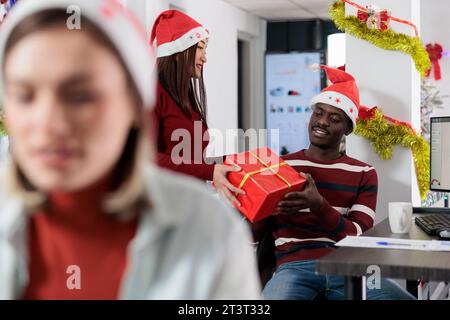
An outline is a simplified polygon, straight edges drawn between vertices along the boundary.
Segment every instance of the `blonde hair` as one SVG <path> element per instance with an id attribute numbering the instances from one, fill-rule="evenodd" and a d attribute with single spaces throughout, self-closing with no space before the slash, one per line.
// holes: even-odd
<path id="1" fill-rule="evenodd" d="M 137 209 L 150 208 L 151 204 L 146 191 L 144 178 L 142 174 L 144 165 L 152 161 L 152 154 L 150 136 L 150 116 L 139 116 L 141 123 L 131 129 L 121 157 L 113 170 L 114 188 L 111 194 L 107 195 L 103 204 L 103 208 L 106 213 L 121 216 L 126 216 L 135 213 Z M 8 165 L 6 177 L 7 192 L 20 197 L 23 201 L 26 210 L 32 212 L 44 207 L 47 203 L 47 196 L 32 186 L 18 166 L 14 161 L 14 155 Z M 12 47 L 29 34 L 60 23 L 65 26 L 66 16 L 65 11 L 55 9 L 35 13 L 16 26 L 8 40 L 5 51 L 5 57 Z M 119 61 L 127 77 L 130 91 L 137 112 L 144 114 L 143 102 L 136 85 L 121 56 L 112 42 L 96 25 L 85 18 L 83 24 L 83 29 L 88 31 L 90 35 L 101 45 L 111 50 Z"/>

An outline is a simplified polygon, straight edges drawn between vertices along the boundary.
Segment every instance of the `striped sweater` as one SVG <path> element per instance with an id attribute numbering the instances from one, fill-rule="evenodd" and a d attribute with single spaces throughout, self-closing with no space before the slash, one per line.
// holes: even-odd
<path id="1" fill-rule="evenodd" d="M 275 241 L 277 266 L 287 262 L 302 260 L 316 259 L 333 250 L 335 243 L 348 235 L 359 235 L 373 226 L 376 208 L 378 179 L 375 169 L 371 166 L 345 155 L 334 161 L 321 161 L 307 157 L 304 150 L 282 157 L 288 164 L 298 171 L 311 174 L 324 201 L 322 208 L 316 212 L 312 212 L 308 209 L 304 210 L 295 215 L 278 215 L 273 217 L 275 223 L 273 233 Z"/>

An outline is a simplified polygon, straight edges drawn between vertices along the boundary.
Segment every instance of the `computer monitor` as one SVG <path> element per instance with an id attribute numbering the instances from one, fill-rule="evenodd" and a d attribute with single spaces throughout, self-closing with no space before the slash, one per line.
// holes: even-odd
<path id="1" fill-rule="evenodd" d="M 430 189 L 433 191 L 446 192 L 450 192 L 450 116 L 448 117 L 433 117 L 430 119 L 431 123 L 431 139 L 430 180 Z"/>

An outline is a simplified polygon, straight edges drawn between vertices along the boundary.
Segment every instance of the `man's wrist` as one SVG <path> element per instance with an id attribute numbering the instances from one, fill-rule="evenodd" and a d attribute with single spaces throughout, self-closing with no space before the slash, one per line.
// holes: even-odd
<path id="1" fill-rule="evenodd" d="M 316 201 L 316 205 L 314 205 L 314 207 L 309 208 L 313 211 L 317 212 L 321 210 L 323 206 L 324 202 L 324 200 L 322 196 L 319 196 L 318 200 Z"/>

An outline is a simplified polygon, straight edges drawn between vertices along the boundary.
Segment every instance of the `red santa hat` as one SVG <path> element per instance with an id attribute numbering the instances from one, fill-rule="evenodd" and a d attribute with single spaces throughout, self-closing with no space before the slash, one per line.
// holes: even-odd
<path id="1" fill-rule="evenodd" d="M 353 124 L 353 130 L 356 126 L 356 120 L 358 117 L 358 110 L 360 105 L 359 98 L 359 92 L 354 77 L 342 70 L 333 68 L 323 65 L 320 67 L 325 70 L 328 78 L 332 83 L 331 85 L 321 91 L 322 92 L 312 99 L 312 104 L 313 108 L 317 103 L 322 103 L 330 105 L 342 110 L 351 120 Z"/>
<path id="2" fill-rule="evenodd" d="M 161 13 L 154 22 L 150 40 L 150 45 L 155 45 L 155 41 L 156 39 L 157 57 L 164 57 L 172 55 L 176 53 L 182 52 L 203 40 L 207 39 L 209 36 L 209 31 L 191 17 L 177 10 L 168 10 Z"/>
<path id="3" fill-rule="evenodd" d="M 145 29 L 136 17 L 116 0 L 29 0 L 25 1 L 18 1 L 17 5 L 13 8 L 1 27 L 0 38 L 0 65 L 4 64 L 4 52 L 6 44 L 12 31 L 19 23 L 35 13 L 42 11 L 54 9 L 59 9 L 66 11 L 70 8 L 78 7 L 82 15 L 91 21 L 111 40 L 124 62 L 126 67 L 130 73 L 146 108 L 152 108 L 155 100 L 156 76 L 154 52 L 148 45 Z M 0 100 L 2 99 L 3 81 L 2 82 L 3 72 L 0 72 Z M 83 25 L 81 20 L 81 31 Z"/>

